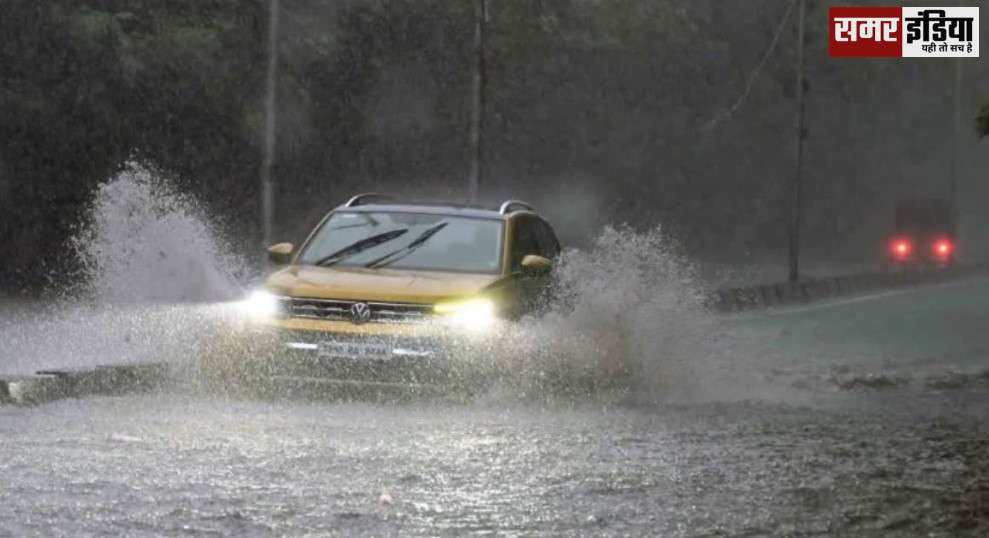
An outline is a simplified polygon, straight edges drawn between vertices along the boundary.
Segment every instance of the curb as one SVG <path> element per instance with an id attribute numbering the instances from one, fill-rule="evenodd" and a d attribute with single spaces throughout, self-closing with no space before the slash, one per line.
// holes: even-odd
<path id="1" fill-rule="evenodd" d="M 39 376 L 14 377 L 0 378 L 0 404 L 7 404 L 30 405 L 60 398 L 63 391 L 58 379 L 53 376 Z"/>
<path id="2" fill-rule="evenodd" d="M 0 404 L 17 405 L 34 405 L 65 398 L 75 398 L 92 395 L 115 395 L 156 390 L 170 386 L 174 381 L 171 370 L 166 363 L 146 363 L 129 365 L 102 365 L 86 369 L 55 369 L 38 371 L 36 375 L 4 377 L 0 377 Z"/>

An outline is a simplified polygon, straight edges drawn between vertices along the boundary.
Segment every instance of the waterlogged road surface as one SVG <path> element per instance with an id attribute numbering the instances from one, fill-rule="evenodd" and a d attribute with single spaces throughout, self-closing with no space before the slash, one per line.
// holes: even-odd
<path id="1" fill-rule="evenodd" d="M 503 389 L 468 402 L 407 404 L 237 400 L 182 393 L 66 400 L 35 407 L 0 407 L 0 536 L 165 535 L 204 536 L 492 535 L 523 536 L 986 536 L 989 531 L 989 321 L 989 282 L 972 282 L 729 318 L 708 329 L 724 354 L 710 371 L 677 369 L 680 384 L 697 390 L 673 393 L 662 386 L 633 395 L 602 394 L 580 398 L 524 395 Z"/>
<path id="2" fill-rule="evenodd" d="M 957 534 L 985 535 L 989 513 L 989 444 L 985 422 L 988 400 L 981 394 L 922 395 L 857 399 L 840 409 L 818 409 L 777 404 L 740 403 L 615 407 L 609 406 L 543 407 L 506 404 L 436 407 L 210 401 L 167 397 L 110 398 L 58 402 L 39 409 L 3 409 L 0 436 L 0 470 L 5 482 L 0 497 L 0 533 L 16 536 L 153 535 L 374 535 L 563 535 L 710 536 L 772 533 L 786 535 Z"/>

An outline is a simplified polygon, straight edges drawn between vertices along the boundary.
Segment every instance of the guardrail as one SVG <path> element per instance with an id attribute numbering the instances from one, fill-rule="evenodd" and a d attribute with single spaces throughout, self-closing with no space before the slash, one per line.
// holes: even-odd
<path id="1" fill-rule="evenodd" d="M 872 292 L 943 282 L 988 272 L 986 266 L 968 266 L 937 269 L 897 270 L 882 272 L 875 272 L 816 279 L 809 279 L 794 283 L 789 282 L 773 284 L 735 287 L 718 289 L 708 295 L 706 305 L 710 310 L 718 312 L 732 312 L 780 306 L 794 305 Z"/>

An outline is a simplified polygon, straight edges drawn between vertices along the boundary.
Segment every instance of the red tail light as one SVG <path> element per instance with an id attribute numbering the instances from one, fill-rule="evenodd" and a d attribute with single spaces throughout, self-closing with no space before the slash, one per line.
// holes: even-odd
<path id="1" fill-rule="evenodd" d="M 913 248 L 912 244 L 908 239 L 901 238 L 893 240 L 890 247 L 892 255 L 898 259 L 904 259 L 909 258 L 912 254 Z"/>
<path id="2" fill-rule="evenodd" d="M 950 256 L 953 251 L 953 245 L 951 241 L 947 239 L 938 239 L 933 245 L 933 250 L 936 257 L 942 258 L 946 258 Z"/>

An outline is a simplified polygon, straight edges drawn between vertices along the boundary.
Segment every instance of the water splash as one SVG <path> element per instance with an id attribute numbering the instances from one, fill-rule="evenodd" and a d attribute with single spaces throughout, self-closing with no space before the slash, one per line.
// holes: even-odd
<path id="1" fill-rule="evenodd" d="M 547 384 L 579 391 L 603 387 L 631 389 L 637 394 L 655 395 L 664 398 L 706 398 L 720 392 L 724 381 L 724 349 L 715 338 L 720 320 L 706 311 L 703 302 L 706 293 L 695 268 L 676 242 L 658 227 L 642 234 L 626 228 L 605 227 L 588 250 L 565 252 L 555 272 L 552 303 L 546 315 L 528 320 L 519 326 L 500 359 L 512 363 L 512 382 L 529 390 L 545 390 Z"/>
<path id="2" fill-rule="evenodd" d="M 126 169 L 98 188 L 85 223 L 72 240 L 72 245 L 85 269 L 83 293 L 98 303 L 132 303 L 229 300 L 241 295 L 242 283 L 250 273 L 248 266 L 216 232 L 204 209 L 193 199 L 176 192 L 162 175 L 139 163 L 128 163 Z"/>
<path id="3" fill-rule="evenodd" d="M 108 363 L 171 362 L 188 359 L 203 339 L 216 332 L 227 312 L 221 302 L 238 297 L 252 270 L 222 238 L 203 207 L 170 186 L 168 178 L 146 166 L 130 162 L 125 169 L 98 188 L 86 217 L 69 244 L 84 268 L 77 284 L 53 291 L 56 299 L 40 307 L 34 303 L 0 305 L 0 372 L 7 374 L 29 374 L 39 369 L 85 367 Z"/>

